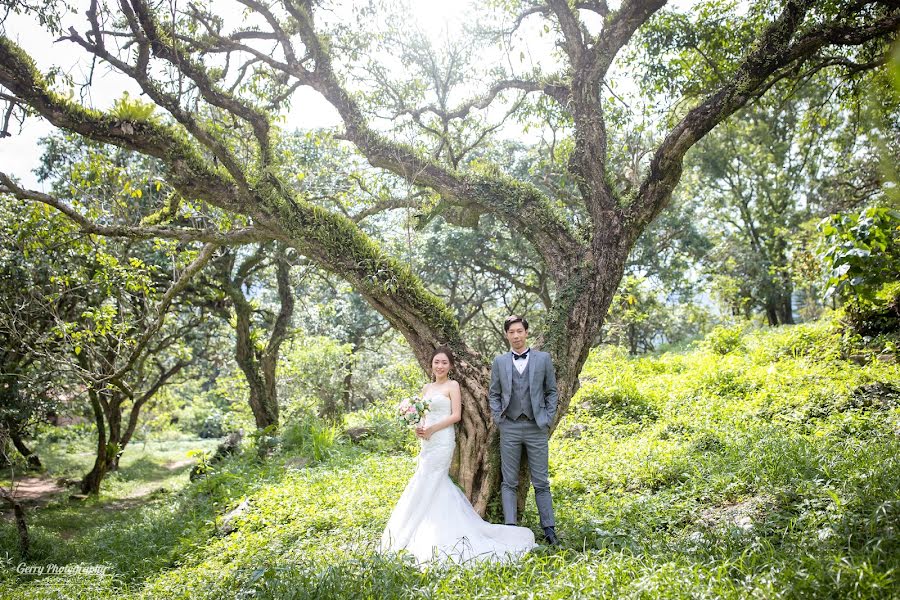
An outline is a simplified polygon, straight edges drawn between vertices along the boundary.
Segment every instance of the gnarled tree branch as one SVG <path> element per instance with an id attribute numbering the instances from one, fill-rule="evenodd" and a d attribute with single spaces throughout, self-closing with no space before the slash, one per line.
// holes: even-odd
<path id="1" fill-rule="evenodd" d="M 684 156 L 690 148 L 715 126 L 766 90 L 778 73 L 792 64 L 810 57 L 827 45 L 858 45 L 888 36 L 900 26 L 900 10 L 895 3 L 865 2 L 856 3 L 841 14 L 837 19 L 814 28 L 794 39 L 808 11 L 814 3 L 810 0 L 788 0 L 778 18 L 764 30 L 758 41 L 729 80 L 691 111 L 671 130 L 652 158 L 649 171 L 641 184 L 637 199 L 629 209 L 630 229 L 635 236 L 665 207 L 675 186 L 680 178 Z M 890 7 L 885 13 L 864 26 L 851 25 L 841 19 L 853 18 L 853 10 L 860 11 L 872 4 L 885 5 Z"/>

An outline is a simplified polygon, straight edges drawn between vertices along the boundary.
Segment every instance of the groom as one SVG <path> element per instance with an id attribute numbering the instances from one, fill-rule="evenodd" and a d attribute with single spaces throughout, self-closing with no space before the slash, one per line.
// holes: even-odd
<path id="1" fill-rule="evenodd" d="M 489 403 L 493 418 L 499 429 L 502 479 L 501 492 L 505 524 L 517 525 L 517 493 L 520 462 L 523 447 L 526 451 L 540 519 L 547 542 L 552 545 L 558 545 L 549 483 L 548 462 L 548 444 L 549 428 L 557 409 L 557 394 L 555 374 L 550 355 L 527 347 L 528 321 L 522 317 L 514 315 L 506 318 L 504 322 L 505 336 L 512 350 L 495 358 L 492 364 Z"/>

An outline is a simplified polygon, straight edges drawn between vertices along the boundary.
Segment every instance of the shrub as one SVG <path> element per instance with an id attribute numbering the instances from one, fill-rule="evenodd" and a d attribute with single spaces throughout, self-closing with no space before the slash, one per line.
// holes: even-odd
<path id="1" fill-rule="evenodd" d="M 211 413 L 206 416 L 199 428 L 198 434 L 200 438 L 218 438 L 224 436 L 226 432 L 225 427 L 224 415 L 219 409 L 214 409 Z"/>
<path id="2" fill-rule="evenodd" d="M 656 420 L 658 412 L 649 399 L 642 394 L 632 382 L 623 382 L 613 387 L 597 383 L 588 384 L 581 388 L 574 399 L 575 403 L 596 416 L 604 416 L 627 422 L 640 422 Z"/>
<path id="3" fill-rule="evenodd" d="M 316 462 L 320 461 L 331 455 L 338 440 L 339 432 L 338 427 L 332 424 L 327 424 L 313 414 L 306 412 L 301 412 L 285 425 L 280 438 L 281 448 L 287 451 L 304 456 Z"/>
<path id="4" fill-rule="evenodd" d="M 743 328 L 740 326 L 727 327 L 723 326 L 716 326 L 706 337 L 703 342 L 703 346 L 715 353 L 721 355 L 725 355 L 743 349 L 744 347 L 742 339 Z"/>
<path id="5" fill-rule="evenodd" d="M 753 392 L 759 389 L 760 385 L 758 382 L 745 378 L 742 373 L 734 370 L 726 370 L 724 369 L 713 372 L 703 380 L 702 386 L 702 390 L 708 393 L 724 398 L 741 399 L 745 398 Z"/>
<path id="6" fill-rule="evenodd" d="M 719 452 L 723 450 L 725 446 L 725 444 L 716 432 L 708 431 L 699 434 L 692 441 L 691 447 L 694 452 Z"/>
<path id="7" fill-rule="evenodd" d="M 373 403 L 364 410 L 355 412 L 348 416 L 348 421 L 352 421 L 354 426 L 366 428 L 371 434 L 359 440 L 360 446 L 367 450 L 377 452 L 388 452 L 407 451 L 416 444 L 416 439 L 409 428 L 401 425 L 395 415 L 396 401 L 391 397 Z"/>
<path id="8" fill-rule="evenodd" d="M 762 339 L 763 351 L 769 360 L 779 359 L 783 357 L 798 358 L 802 356 L 806 356 L 819 360 L 833 359 L 838 357 L 837 342 L 840 332 L 833 322 L 826 321 L 785 327 L 777 333 L 769 333 Z"/>

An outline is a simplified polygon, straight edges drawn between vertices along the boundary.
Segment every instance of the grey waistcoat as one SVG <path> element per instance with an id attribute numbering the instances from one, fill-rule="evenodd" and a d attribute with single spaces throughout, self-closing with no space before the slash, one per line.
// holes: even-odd
<path id="1" fill-rule="evenodd" d="M 531 359 L 521 375 L 513 364 L 512 371 L 512 386 L 509 404 L 506 413 L 508 419 L 514 420 L 524 414 L 529 419 L 534 420 L 533 410 L 531 405 L 530 388 L 530 377 Z"/>

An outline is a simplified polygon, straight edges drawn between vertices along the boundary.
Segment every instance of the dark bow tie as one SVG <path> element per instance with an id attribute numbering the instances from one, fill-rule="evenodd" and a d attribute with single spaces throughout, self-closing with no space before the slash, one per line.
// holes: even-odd
<path id="1" fill-rule="evenodd" d="M 528 355 L 530 350 L 527 350 L 521 354 L 517 354 L 514 352 L 512 352 L 514 360 L 525 359 Z"/>

